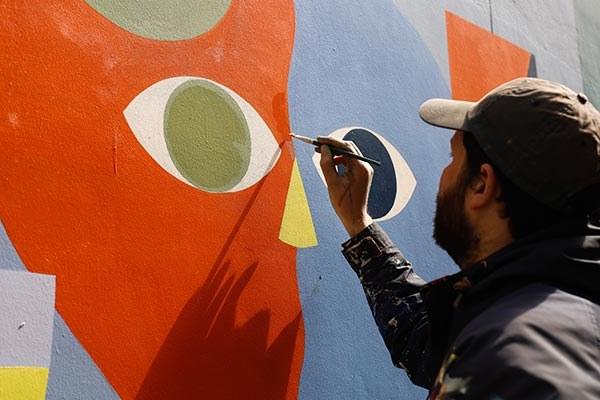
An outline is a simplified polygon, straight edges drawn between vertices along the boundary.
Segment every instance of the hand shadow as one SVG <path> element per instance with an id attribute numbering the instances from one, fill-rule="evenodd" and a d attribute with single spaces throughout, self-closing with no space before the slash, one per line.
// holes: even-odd
<path id="1" fill-rule="evenodd" d="M 206 282 L 186 304 L 160 350 L 149 371 L 136 398 L 141 399 L 283 399 L 286 395 L 297 334 L 301 321 L 300 314 L 285 327 L 271 345 L 267 346 L 267 340 L 271 313 L 267 310 L 260 311 L 242 326 L 235 327 L 235 311 L 242 293 L 258 267 L 257 262 L 247 267 L 239 278 L 225 277 L 231 265 L 227 262 L 213 268 Z"/>
<path id="2" fill-rule="evenodd" d="M 237 234 L 266 180 L 262 180 L 259 184 L 225 243 L 204 284 L 189 300 L 183 308 L 152 364 L 136 396 L 138 400 L 159 399 L 163 400 L 210 399 L 284 399 L 287 394 L 298 333 L 302 322 L 300 313 L 284 327 L 271 344 L 267 343 L 270 321 L 270 311 L 266 309 L 260 311 L 240 327 L 235 325 L 236 310 L 242 294 L 258 268 L 258 261 L 243 269 L 231 265 L 230 261 L 224 261 Z M 227 272 L 231 271 L 243 271 L 239 278 Z"/>

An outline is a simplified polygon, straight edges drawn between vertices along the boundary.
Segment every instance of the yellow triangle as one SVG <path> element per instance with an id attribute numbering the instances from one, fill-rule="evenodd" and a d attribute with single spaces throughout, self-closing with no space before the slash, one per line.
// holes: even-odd
<path id="1" fill-rule="evenodd" d="M 49 371 L 48 368 L 30 367 L 0 367 L 0 399 L 23 400 L 41 400 L 45 399 Z"/>
<path id="2" fill-rule="evenodd" d="M 317 245 L 317 238 L 313 223 L 297 161 L 294 161 L 283 217 L 280 230 L 279 239 L 288 244 L 300 248 L 312 247 Z"/>

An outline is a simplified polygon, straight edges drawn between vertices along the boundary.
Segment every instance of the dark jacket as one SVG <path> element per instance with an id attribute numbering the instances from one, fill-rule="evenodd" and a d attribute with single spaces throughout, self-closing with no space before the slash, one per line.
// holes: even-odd
<path id="1" fill-rule="evenodd" d="M 412 267 L 377 224 L 373 224 L 343 245 L 343 253 L 360 279 L 376 322 L 395 365 L 405 369 L 412 382 L 430 390 L 431 399 L 600 399 L 600 223 L 591 220 L 573 221 L 514 242 L 485 260 L 458 273 L 427 284 L 413 272 Z"/>

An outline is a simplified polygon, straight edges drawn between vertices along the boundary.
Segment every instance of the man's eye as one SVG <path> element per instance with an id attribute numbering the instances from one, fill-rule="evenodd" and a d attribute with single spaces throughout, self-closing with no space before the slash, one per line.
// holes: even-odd
<path id="1" fill-rule="evenodd" d="M 280 156 L 280 149 L 270 129 L 250 104 L 230 89 L 211 80 L 194 77 L 174 77 L 157 82 L 136 96 L 123 112 L 128 123 L 139 142 L 162 168 L 181 181 L 206 192 L 236 192 L 252 186 L 270 171 Z"/>

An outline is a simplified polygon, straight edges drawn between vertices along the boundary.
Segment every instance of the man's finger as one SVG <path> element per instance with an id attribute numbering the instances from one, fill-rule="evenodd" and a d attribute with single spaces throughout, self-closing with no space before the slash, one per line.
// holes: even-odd
<path id="1" fill-rule="evenodd" d="M 330 145 L 330 146 L 345 150 L 350 152 L 355 153 L 355 149 L 352 145 L 352 141 L 347 141 L 331 137 L 318 136 L 317 141 L 321 143 Z"/>
<path id="2" fill-rule="evenodd" d="M 328 145 L 320 145 L 321 151 L 320 165 L 323 175 L 328 186 L 334 184 L 339 177 L 335 166 L 335 162 L 331 151 Z"/>
<path id="3" fill-rule="evenodd" d="M 352 141 L 348 141 L 348 142 L 352 147 L 354 149 L 354 153 L 359 154 L 357 155 L 363 156 L 363 155 L 360 149 L 356 144 L 356 143 Z"/>

